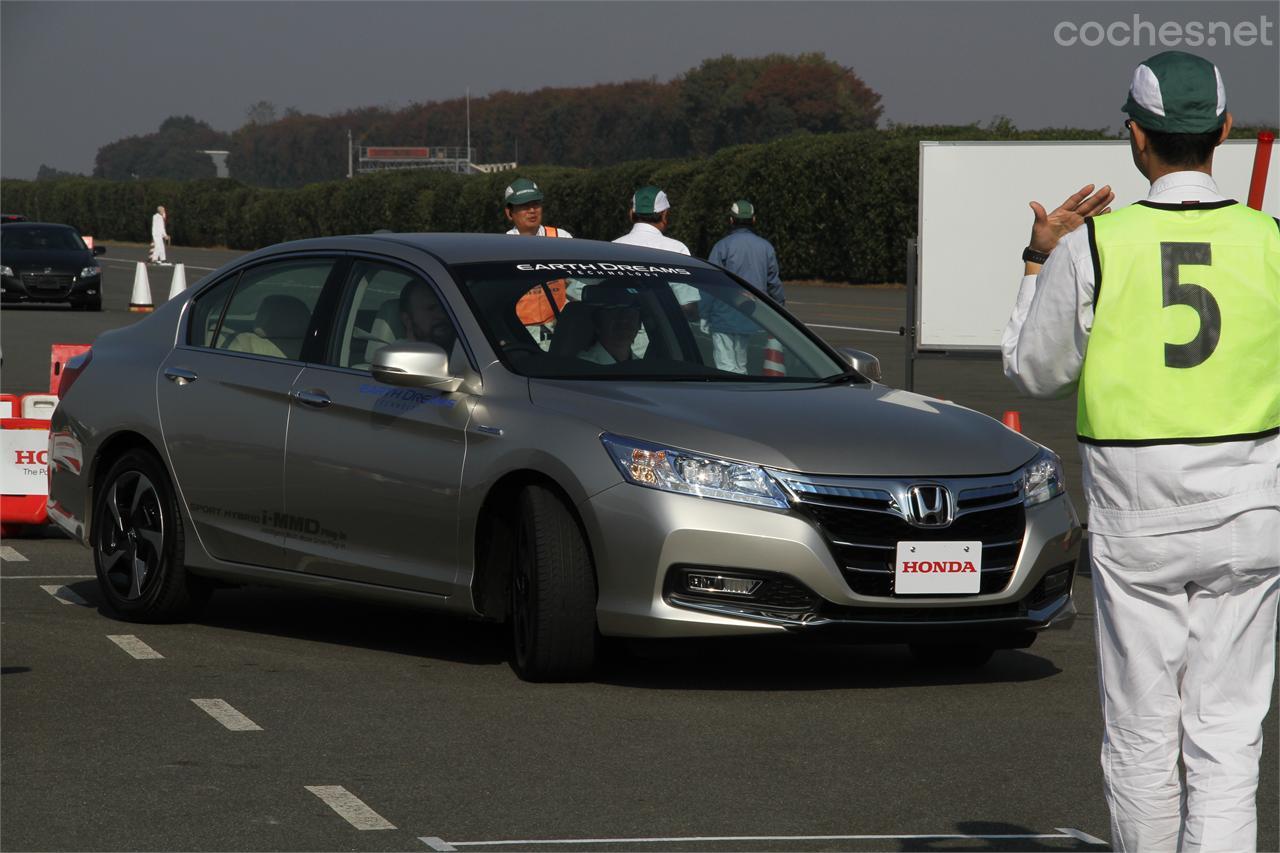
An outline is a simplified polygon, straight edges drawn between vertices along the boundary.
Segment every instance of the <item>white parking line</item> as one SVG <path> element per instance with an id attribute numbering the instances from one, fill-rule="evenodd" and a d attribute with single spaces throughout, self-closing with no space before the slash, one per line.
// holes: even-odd
<path id="1" fill-rule="evenodd" d="M 192 698 L 192 702 L 206 712 L 230 731 L 262 731 L 262 728 L 230 705 L 222 699 L 200 699 Z"/>
<path id="2" fill-rule="evenodd" d="M 122 649 L 136 659 L 162 659 L 163 655 L 157 652 L 134 635 L 108 635 L 108 639 L 115 643 Z"/>
<path id="3" fill-rule="evenodd" d="M 1077 829 L 1066 827 L 1060 827 L 1055 830 L 1090 845 L 1107 846 L 1108 842 L 1102 840 L 1096 837 Z"/>
<path id="4" fill-rule="evenodd" d="M 128 261 L 117 259 L 113 259 L 99 258 L 98 263 L 111 263 L 122 264 L 131 268 L 135 268 L 138 261 Z M 191 264 L 184 264 L 187 268 L 206 271 L 211 271 L 215 269 Z M 150 267 L 156 265 L 146 264 Z M 168 268 L 172 268 L 171 264 Z"/>
<path id="5" fill-rule="evenodd" d="M 870 328 L 820 324 L 812 323 L 806 323 L 805 325 L 811 328 L 820 328 L 842 330 L 886 334 L 897 336 L 902 336 L 899 330 L 889 330 Z"/>
<path id="6" fill-rule="evenodd" d="M 0 576 L 0 580 L 25 579 L 36 579 L 40 580 L 57 579 L 86 579 L 96 577 L 93 575 L 42 575 L 26 576 L 6 575 Z"/>
<path id="7" fill-rule="evenodd" d="M 1108 844 L 1079 830 L 1060 828 L 1054 834 L 973 834 L 832 835 L 756 836 L 711 836 L 632 838 L 538 839 L 477 841 L 466 842 L 448 841 L 432 836 L 418 837 L 424 844 L 435 851 L 448 851 L 466 847 L 552 845 L 665 844 L 743 842 L 856 841 L 976 840 L 1023 840 L 1072 839 L 1103 846 Z"/>
<path id="8" fill-rule="evenodd" d="M 396 827 L 368 806 L 342 786 L 305 786 L 307 790 L 314 794 L 339 815 L 358 830 L 376 830 L 395 829 Z"/>
<path id="9" fill-rule="evenodd" d="M 26 562 L 27 558 L 10 546 L 0 546 L 0 560 L 15 562 Z"/>
<path id="10" fill-rule="evenodd" d="M 92 606 L 86 600 L 77 593 L 66 586 L 52 585 L 41 585 L 41 588 L 52 596 L 61 603 L 67 605 Z"/>

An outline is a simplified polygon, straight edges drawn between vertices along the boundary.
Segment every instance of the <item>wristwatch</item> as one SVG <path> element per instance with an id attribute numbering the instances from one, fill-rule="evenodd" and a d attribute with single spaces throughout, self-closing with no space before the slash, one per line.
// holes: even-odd
<path id="1" fill-rule="evenodd" d="M 1023 250 L 1022 259 L 1025 262 L 1043 265 L 1049 259 L 1049 253 L 1037 251 L 1029 246 Z"/>

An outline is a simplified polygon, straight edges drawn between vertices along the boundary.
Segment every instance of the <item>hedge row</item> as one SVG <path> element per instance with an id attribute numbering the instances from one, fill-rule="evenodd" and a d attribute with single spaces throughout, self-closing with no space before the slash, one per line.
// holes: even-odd
<path id="1" fill-rule="evenodd" d="M 890 130 L 794 137 L 767 144 L 729 148 L 705 159 L 632 162 L 593 170 L 541 167 L 523 169 L 519 174 L 535 178 L 546 194 L 546 222 L 569 229 L 575 236 L 609 240 L 627 231 L 629 198 L 635 188 L 649 183 L 660 185 L 673 201 L 672 236 L 685 242 L 696 255 L 705 256 L 724 231 L 730 203 L 740 197 L 750 198 L 758 208 L 759 231 L 776 245 L 784 278 L 863 282 L 903 281 L 905 273 L 905 242 L 916 230 L 918 135 Z M 502 213 L 502 191 L 514 173 L 472 176 L 412 170 L 286 189 L 250 188 L 230 180 L 114 182 L 88 178 L 38 182 L 4 181 L 0 188 L 2 209 L 36 219 L 68 223 L 100 239 L 149 242 L 150 218 L 158 204 L 168 207 L 173 244 L 254 249 L 286 240 L 387 229 L 408 232 L 496 232 L 508 228 Z M 1043 138 L 1047 134 L 994 133 L 967 128 L 942 130 L 925 138 L 953 136 Z M 1076 131 L 1064 135 L 1099 135 Z"/>

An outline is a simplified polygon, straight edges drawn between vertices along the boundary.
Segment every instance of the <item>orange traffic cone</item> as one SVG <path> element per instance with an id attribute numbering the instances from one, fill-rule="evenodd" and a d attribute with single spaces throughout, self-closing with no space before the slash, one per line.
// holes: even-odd
<path id="1" fill-rule="evenodd" d="M 154 304 L 152 300 L 146 265 L 139 261 L 136 266 L 135 277 L 129 311 L 145 313 L 154 311 Z"/>
<path id="2" fill-rule="evenodd" d="M 1007 427 L 1016 432 L 1022 433 L 1020 414 L 1017 410 L 1006 410 L 1002 416 L 1002 423 Z"/>

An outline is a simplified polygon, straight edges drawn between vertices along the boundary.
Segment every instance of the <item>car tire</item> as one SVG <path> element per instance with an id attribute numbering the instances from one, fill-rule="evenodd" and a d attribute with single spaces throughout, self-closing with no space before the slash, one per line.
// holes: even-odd
<path id="1" fill-rule="evenodd" d="M 519 495 L 510 589 L 510 620 L 512 635 L 511 666 L 522 679 L 530 681 L 564 681 L 586 677 L 593 669 L 597 656 L 596 603 L 596 582 L 590 552 L 576 518 L 557 494 L 544 486 L 528 486 Z"/>
<path id="2" fill-rule="evenodd" d="M 98 582 L 108 608 L 125 621 L 156 622 L 180 620 L 194 615 L 207 602 L 212 584 L 187 572 L 183 560 L 185 540 L 181 516 L 168 474 L 158 459 L 147 450 L 135 449 L 124 454 L 112 464 L 95 493 L 91 543 Z"/>
<path id="3" fill-rule="evenodd" d="M 978 668 L 988 663 L 994 653 L 995 647 L 987 645 L 938 644 L 912 643 L 909 649 L 917 662 L 926 666 L 957 669 Z"/>

